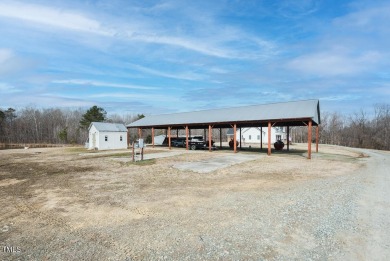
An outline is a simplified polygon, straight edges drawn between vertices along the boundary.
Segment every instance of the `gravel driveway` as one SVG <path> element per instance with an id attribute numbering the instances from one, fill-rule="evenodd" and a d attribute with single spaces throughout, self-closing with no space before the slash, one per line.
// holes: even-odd
<path id="1" fill-rule="evenodd" d="M 0 260 L 390 260 L 389 238 L 390 186 L 389 169 L 390 153 L 365 150 L 356 150 L 334 146 L 321 146 L 320 153 L 314 155 L 311 161 L 304 157 L 304 149 L 292 146 L 290 154 L 274 154 L 270 157 L 260 154 L 256 159 L 206 173 L 199 173 L 175 168 L 176 164 L 200 162 L 232 154 L 225 152 L 210 152 L 187 154 L 151 160 L 144 164 L 121 162 L 116 159 L 122 155 L 81 156 L 79 151 L 75 152 L 65 148 L 0 151 L 0 254 Z"/>
<path id="2" fill-rule="evenodd" d="M 367 165 L 357 172 L 359 178 L 357 182 L 360 184 L 361 189 L 356 196 L 357 202 L 357 207 L 354 214 L 354 224 L 357 228 L 352 233 L 345 235 L 346 241 L 346 248 L 347 255 L 350 260 L 390 260 L 390 153 L 370 150 L 360 150 L 371 157 L 367 161 Z"/>

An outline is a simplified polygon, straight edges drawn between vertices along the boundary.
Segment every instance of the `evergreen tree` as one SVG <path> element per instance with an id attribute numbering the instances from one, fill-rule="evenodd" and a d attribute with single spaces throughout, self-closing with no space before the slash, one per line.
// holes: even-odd
<path id="1" fill-rule="evenodd" d="M 82 120 L 81 118 L 80 124 L 81 128 L 87 129 L 91 123 L 92 122 L 103 122 L 106 118 L 106 112 L 103 108 L 95 106 L 91 107 L 86 113 L 82 115 Z"/>
<path id="2" fill-rule="evenodd" d="M 0 125 L 2 123 L 5 118 L 5 114 L 1 109 L 0 111 Z"/>
<path id="3" fill-rule="evenodd" d="M 143 118 L 146 116 L 143 114 L 138 114 L 136 120 L 138 120 Z"/>
<path id="4" fill-rule="evenodd" d="M 68 135 L 67 128 L 62 129 L 58 134 L 58 137 L 62 142 L 67 143 Z"/>

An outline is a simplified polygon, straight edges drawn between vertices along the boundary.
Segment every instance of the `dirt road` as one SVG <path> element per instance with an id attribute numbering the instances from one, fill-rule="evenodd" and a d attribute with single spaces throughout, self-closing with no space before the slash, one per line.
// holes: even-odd
<path id="1" fill-rule="evenodd" d="M 0 151 L 0 260 L 292 260 L 390 260 L 389 238 L 390 186 L 389 170 L 390 153 L 386 152 L 356 150 L 334 146 L 321 146 L 319 154 L 313 154 L 312 161 L 305 158 L 305 145 L 292 146 L 290 153 L 275 153 L 269 158 L 264 151 L 252 160 L 206 172 L 178 169 L 176 165 L 219 160 L 225 155 L 232 156 L 231 151 L 178 153 L 171 157 L 155 159 L 135 164 L 118 159 L 129 158 L 128 153 L 98 154 L 84 155 L 85 151 L 67 148 Z"/>
<path id="2" fill-rule="evenodd" d="M 358 195 L 359 200 L 358 203 L 357 216 L 355 222 L 357 222 L 359 229 L 359 233 L 348 238 L 346 250 L 349 251 L 349 256 L 350 260 L 390 260 L 390 153 L 386 152 L 367 150 L 360 150 L 371 157 L 367 161 L 367 165 L 358 171 L 358 173 L 365 185 L 362 186 L 362 190 Z"/>

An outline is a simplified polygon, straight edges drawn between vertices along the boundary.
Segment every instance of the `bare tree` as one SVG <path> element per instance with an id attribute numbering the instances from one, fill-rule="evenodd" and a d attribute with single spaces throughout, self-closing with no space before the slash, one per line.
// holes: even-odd
<path id="1" fill-rule="evenodd" d="M 0 109 L 0 142 L 5 143 L 65 143 L 82 144 L 87 140 L 88 134 L 88 130 L 84 129 L 80 129 L 80 121 L 85 113 L 85 109 L 60 109 L 56 108 L 40 109 L 30 107 L 17 110 L 12 108 L 4 109 Z M 379 104 L 374 107 L 375 111 L 374 116 L 370 118 L 366 112 L 362 110 L 351 115 L 343 115 L 337 112 L 322 112 L 320 132 L 320 143 L 366 148 L 386 150 L 390 150 L 390 104 Z M 121 116 L 118 114 L 111 114 L 106 121 L 128 124 L 141 118 L 144 114 L 128 114 Z M 307 142 L 307 127 L 291 127 L 291 136 L 293 142 Z M 138 133 L 136 129 L 129 130 L 129 142 L 138 139 Z M 143 138 L 151 137 L 151 130 L 146 128 L 143 132 Z M 203 135 L 204 130 L 191 130 L 191 134 Z M 161 134 L 165 134 L 165 130 L 156 130 L 155 135 Z M 219 135 L 215 132 L 213 136 L 215 140 Z M 179 135 L 185 134 L 183 130 L 179 130 Z"/>

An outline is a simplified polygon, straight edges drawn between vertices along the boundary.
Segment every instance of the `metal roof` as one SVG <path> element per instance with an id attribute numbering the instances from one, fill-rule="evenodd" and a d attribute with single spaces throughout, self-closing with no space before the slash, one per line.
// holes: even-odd
<path id="1" fill-rule="evenodd" d="M 95 122 L 94 122 L 93 121 L 90 125 L 89 130 L 93 124 L 98 131 L 109 132 L 127 132 L 127 129 L 124 124 L 114 123 Z"/>
<path id="2" fill-rule="evenodd" d="M 320 113 L 319 100 L 305 100 L 303 101 L 297 101 L 278 103 L 254 105 L 250 106 L 226 108 L 181 113 L 154 115 L 150 115 L 146 117 L 127 125 L 127 127 L 156 127 L 179 126 L 202 126 L 210 124 L 227 127 L 229 124 L 238 123 L 241 127 L 258 126 L 265 126 L 266 122 L 271 121 L 276 122 L 280 122 L 280 125 L 290 125 L 301 126 L 306 124 L 302 122 L 311 119 L 314 125 L 320 124 Z"/>

